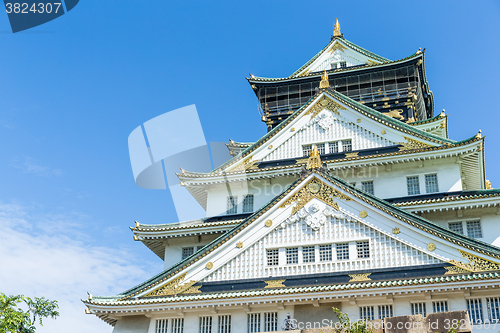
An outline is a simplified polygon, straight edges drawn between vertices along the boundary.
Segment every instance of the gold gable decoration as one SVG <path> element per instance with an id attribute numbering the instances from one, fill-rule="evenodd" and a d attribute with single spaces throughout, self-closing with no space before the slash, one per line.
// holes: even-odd
<path id="1" fill-rule="evenodd" d="M 283 284 L 285 281 L 285 279 L 281 279 L 283 280 L 272 280 L 264 281 L 266 284 L 267 285 L 263 288 L 276 288 L 287 287 Z"/>
<path id="2" fill-rule="evenodd" d="M 255 164 L 260 161 L 253 159 L 253 156 L 251 156 L 245 159 L 244 159 L 243 163 L 240 163 L 230 170 L 231 172 L 244 171 L 251 169 L 256 169 L 257 167 Z"/>
<path id="3" fill-rule="evenodd" d="M 404 137 L 406 141 L 407 142 L 398 142 L 399 144 L 403 146 L 404 147 L 399 147 L 399 150 L 402 151 L 410 150 L 423 149 L 428 148 L 433 146 L 430 145 L 425 143 L 406 137 Z"/>
<path id="4" fill-rule="evenodd" d="M 484 259 L 469 253 L 461 250 L 459 250 L 463 258 L 467 259 L 470 263 L 464 263 L 460 261 L 450 260 L 449 263 L 457 267 L 458 269 L 446 269 L 449 271 L 445 274 L 457 274 L 455 273 L 448 273 L 453 270 L 458 271 L 460 269 L 469 272 L 495 271 L 500 270 L 500 264 L 486 259 Z"/>
<path id="5" fill-rule="evenodd" d="M 370 281 L 372 280 L 369 276 L 372 274 L 370 273 L 361 273 L 359 274 L 349 274 L 350 279 L 349 282 Z"/>
<path id="6" fill-rule="evenodd" d="M 325 73 L 321 76 L 321 80 L 319 86 L 320 89 L 324 89 L 329 87 L 330 86 L 329 83 L 328 74 L 325 69 L 324 72 Z"/>
<path id="7" fill-rule="evenodd" d="M 326 109 L 334 113 L 335 114 L 340 116 L 340 114 L 339 110 L 347 110 L 346 108 L 329 98 L 325 96 L 322 96 L 320 100 L 311 107 L 304 115 L 304 116 L 311 115 L 310 119 L 312 119 L 322 111 Z"/>
<path id="8" fill-rule="evenodd" d="M 337 198 L 348 201 L 352 200 L 347 196 L 341 193 L 329 186 L 322 182 L 318 179 L 314 178 L 307 183 L 302 189 L 287 200 L 283 204 L 278 207 L 281 208 L 285 208 L 290 205 L 295 204 L 295 206 L 293 207 L 291 215 L 295 214 L 314 198 L 316 198 L 333 208 L 337 210 L 339 209 L 338 204 L 332 199 Z"/>
<path id="9" fill-rule="evenodd" d="M 178 294 L 184 291 L 194 285 L 198 281 L 191 280 L 187 282 L 183 283 L 187 273 L 184 273 L 179 277 L 175 279 L 163 286 L 145 295 L 145 297 L 166 296 Z"/>
<path id="10" fill-rule="evenodd" d="M 307 163 L 307 169 L 309 169 L 320 168 L 322 164 L 319 152 L 317 147 L 315 143 L 314 146 L 312 150 L 311 151 L 310 156 Z"/>

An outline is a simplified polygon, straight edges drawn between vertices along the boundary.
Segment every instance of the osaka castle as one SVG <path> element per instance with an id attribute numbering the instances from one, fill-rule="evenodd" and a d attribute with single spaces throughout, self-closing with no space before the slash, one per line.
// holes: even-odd
<path id="1" fill-rule="evenodd" d="M 371 320 L 389 317 L 466 310 L 474 328 L 498 332 L 494 324 L 500 320 L 500 190 L 492 188 L 485 176 L 484 137 L 474 128 L 468 137 L 448 138 L 448 114 L 434 111 L 434 97 L 425 74 L 425 49 L 398 60 L 390 60 L 369 51 L 344 38 L 337 20 L 329 44 L 288 77 L 270 78 L 251 75 L 247 80 L 260 103 L 267 133 L 255 142 L 227 142 L 231 159 L 206 174 L 182 169 L 178 174 L 179 181 L 206 211 L 206 217 L 196 220 L 153 225 L 137 223 L 131 228 L 135 240 L 141 242 L 164 261 L 164 271 L 118 295 L 102 297 L 90 295 L 83 301 L 89 312 L 114 327 L 113 332 L 160 333 L 242 333 L 281 331 L 291 320 L 297 329 L 328 326 L 337 321 L 331 307 L 338 308 L 353 320 Z"/>

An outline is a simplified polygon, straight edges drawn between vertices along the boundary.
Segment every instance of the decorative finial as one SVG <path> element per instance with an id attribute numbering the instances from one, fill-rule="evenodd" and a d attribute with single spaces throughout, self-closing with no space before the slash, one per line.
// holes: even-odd
<path id="1" fill-rule="evenodd" d="M 135 221 L 135 226 L 137 229 L 140 225 L 140 223 L 139 222 L 135 220 L 134 223 Z"/>
<path id="2" fill-rule="evenodd" d="M 492 189 L 492 186 L 490 181 L 488 180 L 486 180 L 486 184 L 484 185 L 486 185 L 486 189 Z"/>
<path id="3" fill-rule="evenodd" d="M 440 117 L 444 117 L 445 115 L 445 110 L 444 108 L 440 114 Z"/>
<path id="4" fill-rule="evenodd" d="M 250 73 L 251 74 L 249 74 L 251 79 L 254 79 L 256 77 L 254 75 Z"/>
<path id="5" fill-rule="evenodd" d="M 479 130 L 475 137 L 477 138 L 481 138 L 482 137 L 481 134 L 481 130 Z"/>
<path id="6" fill-rule="evenodd" d="M 421 48 L 420 46 L 416 53 L 417 54 L 421 54 L 422 52 L 421 53 Z"/>
<path id="7" fill-rule="evenodd" d="M 333 37 L 341 37 L 342 35 L 340 30 L 340 26 L 338 20 L 338 18 L 336 18 L 336 22 L 334 26 Z"/>
<path id="8" fill-rule="evenodd" d="M 92 300 L 92 294 L 91 294 L 87 291 L 88 296 L 88 300 Z"/>
<path id="9" fill-rule="evenodd" d="M 315 143 L 314 146 L 312 150 L 311 151 L 310 157 L 309 157 L 307 165 L 307 169 L 313 169 L 320 168 L 322 165 L 320 155 L 317 147 Z"/>
<path id="10" fill-rule="evenodd" d="M 326 70 L 324 70 L 324 74 L 321 77 L 321 79 L 319 87 L 321 89 L 328 88 L 329 86 L 328 74 L 327 74 Z"/>
<path id="11" fill-rule="evenodd" d="M 185 175 L 185 171 L 181 166 L 180 168 L 181 174 L 184 175 Z"/>

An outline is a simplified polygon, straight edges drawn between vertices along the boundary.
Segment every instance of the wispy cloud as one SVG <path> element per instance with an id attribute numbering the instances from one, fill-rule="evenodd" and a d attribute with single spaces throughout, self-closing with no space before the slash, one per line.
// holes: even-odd
<path id="1" fill-rule="evenodd" d="M 22 158 L 15 157 L 11 162 L 11 165 L 16 168 L 21 170 L 24 173 L 34 174 L 35 175 L 45 177 L 58 176 L 62 176 L 63 173 L 61 169 L 52 168 L 34 159 L 26 156 Z"/>
<path id="2" fill-rule="evenodd" d="M 42 227 L 48 224 L 57 226 L 76 218 L 75 214 L 47 216 L 17 204 L 5 204 L 0 202 L 0 224 L 4 235 L 0 241 L 0 291 L 9 294 L 23 294 L 29 296 L 42 296 L 59 301 L 61 316 L 56 320 L 47 320 L 45 325 L 36 332 L 43 333 L 77 333 L 90 332 L 99 333 L 112 331 L 111 327 L 95 317 L 83 314 L 85 307 L 79 299 L 85 298 L 87 290 L 99 295 L 112 295 L 127 289 L 151 276 L 143 267 L 133 263 L 139 261 L 128 253 L 103 246 L 94 247 L 80 237 L 72 237 L 73 232 L 79 229 L 73 222 L 65 231 L 58 227 L 46 229 Z"/>

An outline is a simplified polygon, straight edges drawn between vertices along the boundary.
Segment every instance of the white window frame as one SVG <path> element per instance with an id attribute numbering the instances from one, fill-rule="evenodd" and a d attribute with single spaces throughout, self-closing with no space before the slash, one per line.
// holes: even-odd
<path id="1" fill-rule="evenodd" d="M 448 221 L 448 229 L 452 231 L 456 232 L 462 235 L 465 235 L 463 224 L 463 221 Z M 452 224 L 456 225 L 458 226 L 459 224 L 461 228 L 461 232 L 458 232 L 452 229 L 450 225 Z"/>
<path id="2" fill-rule="evenodd" d="M 375 319 L 375 306 L 371 305 L 365 305 L 363 306 L 359 306 L 360 314 L 359 318 L 364 321 L 373 320 Z M 372 314 L 371 315 L 371 316 L 368 315 Z"/>
<path id="3" fill-rule="evenodd" d="M 302 263 L 314 263 L 316 260 L 315 250 L 315 246 L 313 245 L 309 246 L 303 246 L 302 249 Z M 311 250 L 312 248 L 312 252 Z M 307 253 L 307 257 L 306 255 Z"/>
<path id="4" fill-rule="evenodd" d="M 492 323 L 496 323 L 500 322 L 500 297 L 486 297 L 487 310 L 489 322 Z M 492 308 L 492 300 L 494 303 L 496 308 Z"/>
<path id="5" fill-rule="evenodd" d="M 411 306 L 411 314 L 414 315 L 421 314 L 424 318 L 427 314 L 427 305 L 425 301 L 412 301 L 410 302 Z"/>
<path id="6" fill-rule="evenodd" d="M 160 319 L 156 319 L 155 322 L 155 333 L 167 333 L 168 331 L 168 326 L 169 322 L 170 322 L 168 318 L 164 318 Z"/>
<path id="7" fill-rule="evenodd" d="M 436 173 L 427 173 L 429 174 L 424 174 L 425 189 L 427 194 L 434 193 L 439 193 L 439 183 L 438 174 Z M 434 174 L 436 177 L 436 191 L 429 191 L 429 189 L 427 177 L 429 176 L 433 176 Z"/>
<path id="8" fill-rule="evenodd" d="M 254 211 L 254 198 L 255 200 L 254 194 L 247 194 L 243 196 L 242 208 L 242 212 L 245 213 L 250 213 Z M 251 204 L 248 202 L 251 201 Z"/>
<path id="9" fill-rule="evenodd" d="M 447 299 L 435 299 L 437 300 L 432 300 L 431 304 L 432 308 L 432 313 L 437 313 L 448 312 L 449 310 L 449 304 Z M 446 309 L 443 311 L 436 311 L 436 305 L 440 306 L 443 304 L 447 305 L 446 306 Z"/>
<path id="10" fill-rule="evenodd" d="M 333 248 L 332 244 L 322 244 L 320 245 L 319 246 L 319 262 L 328 262 L 333 260 Z M 323 251 L 322 248 L 327 249 L 329 246 L 329 253 L 328 250 L 324 251 Z"/>
<path id="11" fill-rule="evenodd" d="M 289 265 L 298 264 L 299 262 L 299 248 L 297 247 L 289 247 L 291 248 L 286 248 L 286 263 Z"/>
<path id="12" fill-rule="evenodd" d="M 362 241 L 356 241 L 356 250 L 357 258 L 360 259 L 369 259 L 371 256 L 371 249 L 370 242 L 369 240 L 366 240 Z M 364 245 L 367 244 L 367 246 Z"/>
<path id="13" fill-rule="evenodd" d="M 368 193 L 374 195 L 374 181 L 372 180 L 361 181 L 361 188 L 363 192 Z M 365 185 L 368 185 L 366 184 L 371 184 L 372 191 L 367 191 Z"/>
<path id="14" fill-rule="evenodd" d="M 213 316 L 200 316 L 199 319 L 199 333 L 212 333 L 214 324 Z M 203 323 L 203 327 L 202 325 Z"/>
<path id="15" fill-rule="evenodd" d="M 476 219 L 474 220 L 469 220 L 465 221 L 465 228 L 467 231 L 467 236 L 471 238 L 478 239 L 482 239 L 484 236 L 482 228 L 482 224 L 480 219 Z M 478 223 L 479 227 L 479 229 L 480 237 L 471 236 L 469 230 L 469 223 Z"/>
<path id="16" fill-rule="evenodd" d="M 484 323 L 483 310 L 482 302 L 482 298 L 467 298 L 466 300 L 467 306 L 467 310 L 469 314 L 471 324 L 476 325 Z M 471 309 L 471 305 L 476 305 L 472 307 L 472 312 Z"/>
<path id="17" fill-rule="evenodd" d="M 217 333 L 231 333 L 232 329 L 232 318 L 231 314 L 218 314 L 217 319 Z"/>
<path id="18" fill-rule="evenodd" d="M 230 215 L 237 214 L 238 212 L 237 196 L 233 195 L 229 196 L 227 196 L 227 204 L 226 215 Z M 232 201 L 232 205 L 231 207 L 231 203 Z"/>
<path id="19" fill-rule="evenodd" d="M 474 238 L 469 235 L 469 231 L 467 227 L 467 222 L 479 222 L 479 224 L 481 232 L 481 238 L 475 238 L 476 239 L 480 239 L 484 238 L 484 236 L 482 220 L 479 218 L 476 219 L 472 218 L 473 219 L 448 220 L 447 223 L 447 228 L 451 230 L 449 227 L 449 224 L 452 223 L 462 223 L 462 225 L 463 235 L 466 236 L 473 238 Z"/>
<path id="20" fill-rule="evenodd" d="M 419 175 L 407 175 L 406 178 L 407 192 L 408 196 L 416 195 L 420 195 L 421 194 L 420 185 L 420 179 Z M 410 193 L 410 185 L 409 180 L 412 178 L 416 178 L 417 182 L 416 184 L 411 184 L 412 186 L 416 185 L 416 188 L 418 193 Z"/>
<path id="21" fill-rule="evenodd" d="M 274 248 L 272 249 L 266 249 L 266 266 L 271 267 L 279 266 L 279 249 Z M 272 258 L 270 258 L 270 253 L 272 250 Z"/>
<path id="22" fill-rule="evenodd" d="M 262 320 L 262 316 L 260 312 L 258 313 L 248 313 L 247 316 L 247 333 L 251 333 L 262 332 L 261 328 Z"/>
<path id="23" fill-rule="evenodd" d="M 393 317 L 393 313 L 394 313 L 392 304 L 380 304 L 382 305 L 378 305 L 378 319 L 383 319 L 389 317 Z M 383 314 L 384 312 L 384 316 Z"/>

